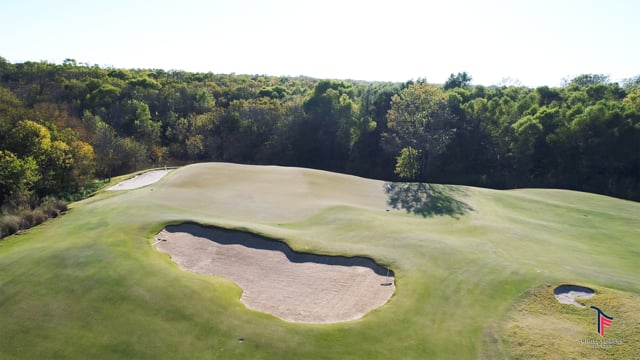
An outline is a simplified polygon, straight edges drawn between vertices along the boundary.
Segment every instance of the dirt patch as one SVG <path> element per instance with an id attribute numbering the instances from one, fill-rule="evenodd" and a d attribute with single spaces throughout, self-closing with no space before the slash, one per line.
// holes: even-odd
<path id="1" fill-rule="evenodd" d="M 556 298 L 560 303 L 565 304 L 571 304 L 581 308 L 585 308 L 585 306 L 577 301 L 577 299 L 585 299 L 593 297 L 595 295 L 595 291 L 589 288 L 575 285 L 560 285 L 554 289 L 554 294 Z"/>
<path id="2" fill-rule="evenodd" d="M 153 246 L 166 253 L 183 269 L 197 273 L 216 275 L 232 280 L 244 290 L 240 300 L 249 308 L 274 315 L 286 321 L 309 323 L 333 323 L 355 320 L 387 302 L 395 290 L 392 272 L 367 258 L 328 256 L 294 252 L 286 243 L 248 233 L 200 226 L 195 224 L 169 226 L 156 235 Z"/>

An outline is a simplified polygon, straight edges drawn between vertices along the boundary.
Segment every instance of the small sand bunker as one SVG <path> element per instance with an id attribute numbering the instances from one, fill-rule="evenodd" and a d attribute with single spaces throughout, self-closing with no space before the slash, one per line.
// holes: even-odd
<path id="1" fill-rule="evenodd" d="M 352 257 L 326 256 L 294 252 L 286 243 L 261 237 L 253 234 L 201 226 L 194 224 L 183 224 L 175 226 L 169 226 L 158 234 L 153 244 L 156 248 L 171 255 L 172 259 L 183 269 L 201 274 L 210 274 L 224 277 L 237 283 L 243 290 L 241 300 L 248 308 L 274 315 L 286 321 L 309 323 L 331 323 L 355 320 L 387 302 L 395 290 L 393 272 L 364 257 Z"/>
<path id="2" fill-rule="evenodd" d="M 154 183 L 158 181 L 172 170 L 165 169 L 167 170 L 155 170 L 146 172 L 136 176 L 133 178 L 122 181 L 115 185 L 108 188 L 107 190 L 127 190 L 134 189 L 149 185 Z"/>
<path id="3" fill-rule="evenodd" d="M 554 294 L 556 298 L 560 303 L 565 304 L 571 304 L 581 308 L 585 308 L 585 306 L 577 301 L 577 299 L 585 299 L 593 297 L 595 295 L 595 291 L 589 288 L 575 285 L 560 285 L 554 289 Z"/>

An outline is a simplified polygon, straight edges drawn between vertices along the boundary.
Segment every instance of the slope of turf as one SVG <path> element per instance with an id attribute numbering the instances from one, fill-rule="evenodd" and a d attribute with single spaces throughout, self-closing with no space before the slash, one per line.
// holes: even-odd
<path id="1" fill-rule="evenodd" d="M 306 169 L 215 164 L 194 164 L 172 172 L 155 185 L 130 191 L 103 193 L 72 206 L 69 214 L 19 235 L 0 241 L 0 358 L 218 358 L 241 359 L 312 358 L 461 358 L 525 356 L 514 343 L 534 335 L 508 332 L 521 322 L 522 295 L 545 284 L 569 283 L 588 284 L 616 291 L 633 304 L 640 290 L 640 204 L 596 195 L 566 191 L 532 189 L 505 191 L 439 185 L 395 184 Z M 150 248 L 151 236 L 166 224 L 187 221 L 248 230 L 288 242 L 295 250 L 329 254 L 369 256 L 395 271 L 397 290 L 390 302 L 357 321 L 330 325 L 289 324 L 269 315 L 248 310 L 239 302 L 240 288 L 225 279 L 182 272 L 167 256 Z M 619 334 L 629 343 L 640 343 L 640 330 L 636 327 Z M 566 351 L 585 351 L 576 344 L 582 334 L 577 332 L 575 350 L 568 341 Z M 576 322 L 582 331 L 591 331 L 592 324 Z"/>
<path id="2" fill-rule="evenodd" d="M 640 318 L 640 296 L 601 287 L 593 287 L 597 294 L 595 298 L 580 300 L 588 307 L 592 305 L 606 310 L 607 315 L 613 317 L 611 328 L 605 328 L 605 337 L 598 336 L 596 324 L 596 311 L 589 309 L 582 309 L 572 305 L 568 306 L 559 303 L 551 296 L 552 286 L 545 285 L 528 290 L 517 303 L 500 330 L 502 336 L 510 351 L 510 356 L 514 358 L 559 359 L 637 359 Z"/>

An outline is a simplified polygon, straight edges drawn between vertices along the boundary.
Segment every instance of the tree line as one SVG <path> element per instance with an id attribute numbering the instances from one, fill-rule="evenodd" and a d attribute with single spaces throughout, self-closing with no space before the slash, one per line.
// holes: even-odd
<path id="1" fill-rule="evenodd" d="M 122 69 L 89 65 L 68 58 L 61 65 L 44 62 L 11 63 L 0 57 L 0 199 L 5 213 L 21 199 L 54 195 L 68 198 L 92 188 L 94 181 L 148 167 L 211 161 L 298 166 L 328 170 L 381 179 L 462 184 L 495 188 L 550 187 L 594 192 L 639 201 L 640 193 L 640 76 L 621 83 L 611 82 L 607 76 L 592 74 L 578 76 L 560 87 L 490 86 L 472 85 L 468 73 L 452 74 L 443 85 L 435 85 L 423 79 L 401 83 L 326 80 L 298 77 L 196 73 L 150 69 Z"/>

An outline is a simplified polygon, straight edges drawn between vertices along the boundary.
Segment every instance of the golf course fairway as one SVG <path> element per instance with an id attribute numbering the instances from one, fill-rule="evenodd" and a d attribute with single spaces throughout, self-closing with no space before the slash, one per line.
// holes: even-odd
<path id="1" fill-rule="evenodd" d="M 544 358 L 631 359 L 638 356 L 640 337 L 640 204 L 599 195 L 562 190 L 530 189 L 502 191 L 461 186 L 389 183 L 322 171 L 286 167 L 204 163 L 177 168 L 152 185 L 126 191 L 102 191 L 91 198 L 72 204 L 69 213 L 20 234 L 0 240 L 0 359 L 463 359 Z M 240 300 L 243 290 L 229 279 L 184 271 L 166 254 L 153 247 L 154 237 L 167 226 L 190 223 L 244 231 L 286 242 L 294 251 L 324 255 L 369 258 L 393 271 L 396 289 L 388 302 L 356 320 L 329 324 L 292 323 L 248 308 Z M 564 284 L 588 287 L 596 292 L 594 296 L 580 301 L 585 308 L 557 302 L 553 289 Z M 613 319 L 603 338 L 596 331 L 596 313 L 590 306 L 596 306 Z"/>

